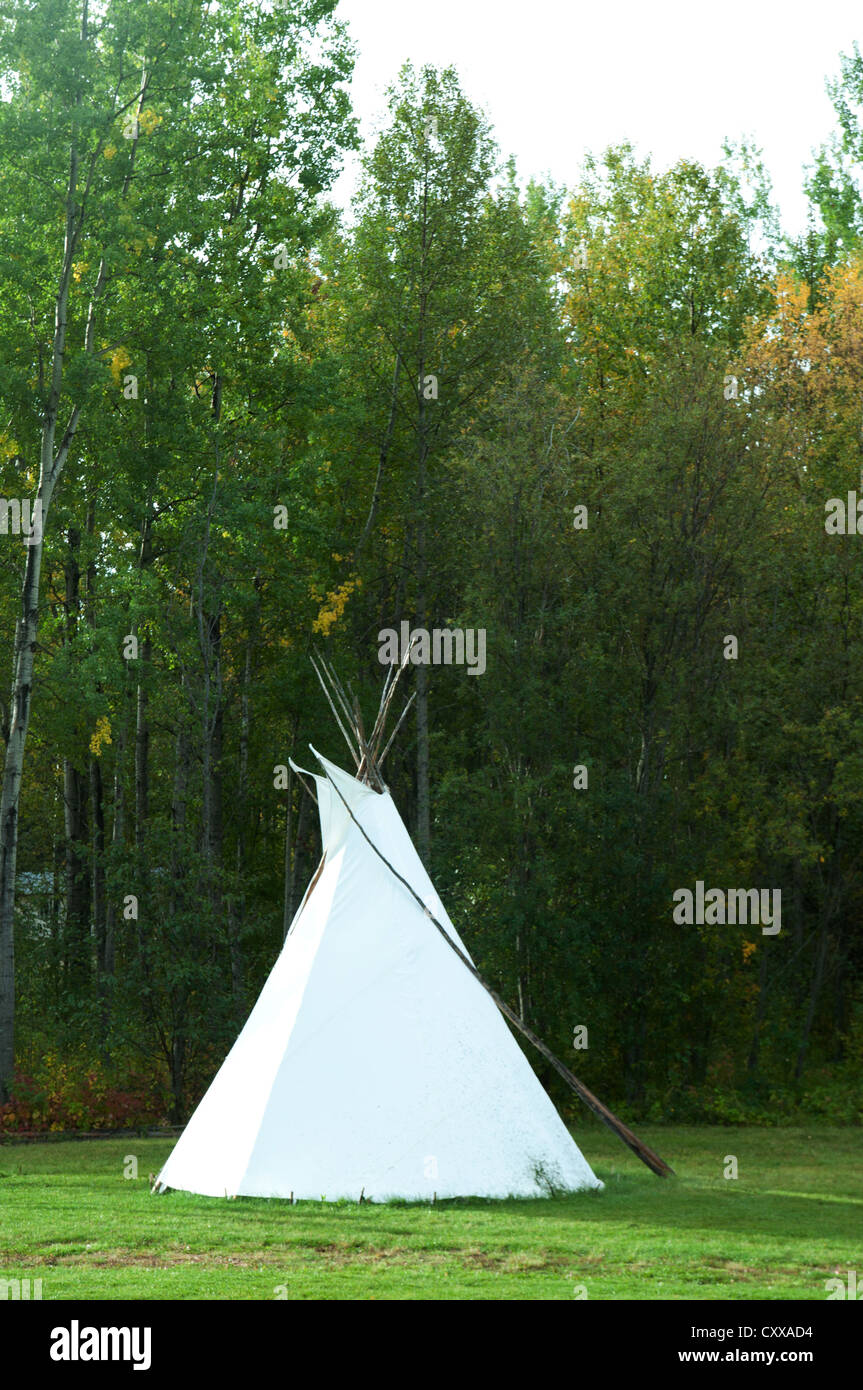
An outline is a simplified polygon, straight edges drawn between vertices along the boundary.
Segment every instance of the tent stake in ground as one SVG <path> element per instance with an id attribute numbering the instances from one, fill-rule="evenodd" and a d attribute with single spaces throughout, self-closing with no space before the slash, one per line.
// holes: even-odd
<path id="1" fill-rule="evenodd" d="M 357 769 L 353 777 L 313 751 L 324 772 L 308 775 L 315 781 L 324 852 L 262 993 L 241 1033 L 158 1178 L 158 1186 L 216 1195 L 252 1195 L 301 1199 L 359 1200 L 532 1196 L 602 1187 L 561 1120 L 500 1013 L 528 1038 L 582 1098 L 657 1173 L 671 1171 L 591 1094 L 483 981 L 441 903 L 384 784 L 380 768 L 393 739 L 383 743 L 387 718 L 398 681 L 410 657 L 406 651 L 401 667 L 388 672 L 377 716 L 367 738 L 356 699 L 319 655 L 315 667 Z"/>

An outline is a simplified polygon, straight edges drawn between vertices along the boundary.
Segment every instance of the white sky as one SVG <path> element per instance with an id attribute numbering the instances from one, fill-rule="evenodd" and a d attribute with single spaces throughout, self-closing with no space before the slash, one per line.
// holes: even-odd
<path id="1" fill-rule="evenodd" d="M 405 60 L 456 66 L 467 97 L 487 111 L 503 155 L 515 154 L 520 178 L 550 174 L 560 182 L 573 183 L 583 154 L 629 137 L 640 155 L 651 153 L 661 168 L 689 156 L 711 167 L 720 160 L 722 137 L 752 136 L 763 148 L 786 231 L 797 232 L 805 226 L 802 167 L 835 124 L 824 80 L 839 74 L 839 52 L 850 52 L 855 38 L 863 44 L 863 4 L 856 0 L 678 0 L 446 0 L 342 0 L 337 12 L 347 23 L 360 52 L 351 89 L 364 136 L 371 135 L 384 110 L 385 90 Z M 346 203 L 356 179 L 354 160 L 333 190 L 337 202 Z"/>

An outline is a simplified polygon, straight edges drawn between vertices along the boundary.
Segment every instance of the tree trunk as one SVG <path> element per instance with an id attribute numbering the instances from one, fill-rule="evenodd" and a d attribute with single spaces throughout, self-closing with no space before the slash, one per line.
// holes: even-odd
<path id="1" fill-rule="evenodd" d="M 223 745 L 223 711 L 221 661 L 221 607 L 217 606 L 216 611 L 202 613 L 200 619 L 201 650 L 204 669 L 204 693 L 201 709 L 202 817 L 203 853 L 207 878 L 207 892 L 216 917 L 221 911 L 221 892 L 219 884 L 223 839 L 222 761 Z"/>
<path id="2" fill-rule="evenodd" d="M 170 1070 L 172 1101 L 170 1117 L 172 1123 L 178 1125 L 185 1121 L 185 1071 L 187 1046 L 184 1028 L 181 1024 L 173 1032 L 170 1056 Z M 185 1019 L 186 997 L 185 991 L 180 1005 L 181 1015 Z"/>
<path id="3" fill-rule="evenodd" d="M 808 1005 L 795 1066 L 795 1079 L 799 1081 L 804 1073 L 812 1028 L 816 1014 L 824 977 L 829 940 L 828 920 L 826 914 L 820 927 L 816 951 L 816 958 L 811 983 Z"/>
<path id="4" fill-rule="evenodd" d="M 115 868 L 123 845 L 125 822 L 125 795 L 123 775 L 128 736 L 128 706 L 123 728 L 117 741 L 115 756 L 111 837 L 111 867 Z M 115 930 L 117 917 L 116 904 L 116 892 L 112 885 L 111 893 L 106 895 L 103 944 L 101 970 L 104 987 L 104 1006 L 103 1029 L 106 1039 L 110 1022 L 110 992 L 115 972 Z"/>
<path id="5" fill-rule="evenodd" d="M 62 1000 L 63 920 L 62 916 L 64 896 L 63 888 L 65 871 L 65 840 L 58 833 L 53 841 L 51 910 L 50 914 L 51 936 L 50 963 L 50 976 L 52 984 L 52 1001 L 55 1012 L 59 1016 Z"/>
<path id="6" fill-rule="evenodd" d="M 146 687 L 146 673 L 151 657 L 151 643 L 148 636 L 143 642 L 140 652 L 141 669 L 136 694 L 135 777 L 135 847 L 141 854 L 145 850 L 149 813 L 149 749 L 150 735 L 148 719 L 148 693 Z"/>
<path id="7" fill-rule="evenodd" d="M 229 910 L 227 920 L 231 966 L 232 996 L 236 1020 L 241 1023 L 245 1015 L 241 929 L 245 911 L 245 899 L 244 890 L 247 848 L 248 808 L 248 771 L 250 728 L 250 697 L 253 641 L 249 637 L 246 646 L 241 697 L 237 810 L 236 855 L 237 886 Z"/>
<path id="8" fill-rule="evenodd" d="M 426 519 L 427 425 L 423 383 L 425 363 L 424 358 L 424 338 L 426 307 L 426 296 L 424 291 L 421 295 L 420 321 L 416 496 L 417 518 L 417 622 L 421 628 L 427 625 L 427 524 Z M 416 691 L 417 765 L 417 848 L 423 864 L 428 868 L 430 863 L 430 837 L 429 716 L 429 673 L 427 664 L 417 666 Z M 425 253 L 426 228 L 423 224 L 423 252 Z"/>
<path id="9" fill-rule="evenodd" d="M 79 425 L 80 406 L 73 406 L 59 446 L 56 438 L 63 384 L 69 298 L 73 265 L 83 231 L 85 212 L 79 186 L 79 152 L 74 140 L 70 148 L 67 184 L 64 199 L 64 242 L 54 307 L 54 328 L 47 394 L 41 421 L 40 460 L 36 502 L 41 509 L 39 530 L 29 537 L 21 594 L 21 608 L 15 634 L 12 684 L 8 711 L 4 713 L 3 732 L 6 743 L 0 813 L 0 1104 L 7 1100 L 14 1067 L 15 984 L 14 979 L 14 909 L 21 781 L 30 714 L 35 653 L 38 630 L 40 580 L 45 529 L 54 491 L 61 476 Z M 94 352 L 96 309 L 108 278 L 105 260 L 101 260 L 86 316 L 84 351 Z M 83 1 L 80 33 L 82 55 L 89 40 L 88 3 Z M 132 163 L 131 159 L 122 193 L 129 191 Z M 84 97 L 79 86 L 75 104 L 80 108 Z M 142 81 L 142 100 L 147 80 Z"/>
<path id="10" fill-rule="evenodd" d="M 428 868 L 430 861 L 430 819 L 429 734 L 428 667 L 420 664 L 417 668 L 416 685 L 417 769 L 417 848 L 423 864 Z"/>
<path id="11" fill-rule="evenodd" d="M 3 731 L 6 743 L 0 814 L 0 1104 L 7 1100 L 14 1069 L 14 1031 L 15 1009 L 14 974 L 14 912 L 19 808 L 24 755 L 29 724 L 38 623 L 38 611 L 43 542 L 41 535 L 27 550 L 21 599 L 21 611 L 15 633 L 12 688 Z M 55 459 L 54 447 L 68 292 L 68 280 L 58 301 L 54 356 L 57 383 L 53 408 L 50 401 L 43 426 L 40 476 L 37 498 L 42 508 L 42 530 L 43 534 L 53 488 L 62 469 L 69 444 L 64 441 Z M 71 225 L 66 236 L 71 246 Z"/>
<path id="12" fill-rule="evenodd" d="M 283 926 L 286 921 L 285 935 L 292 922 L 297 902 L 297 885 L 304 883 L 303 864 L 307 857 L 304 852 L 304 841 L 306 834 L 310 798 L 305 792 L 301 791 L 291 870 L 290 896 L 283 919 Z"/>
<path id="13" fill-rule="evenodd" d="M 282 938 L 285 942 L 293 917 L 294 889 L 294 859 L 292 853 L 293 799 L 293 772 L 289 766 L 288 773 L 284 851 L 284 885 Z"/>
<path id="14" fill-rule="evenodd" d="M 75 997 L 85 989 L 89 980 L 90 885 L 87 860 L 88 836 L 87 804 L 89 791 L 87 780 L 68 759 L 64 759 L 64 807 L 66 854 L 66 899 L 64 952 L 66 989 Z"/>
<path id="15" fill-rule="evenodd" d="M 768 951 L 763 948 L 760 954 L 758 990 L 758 998 L 755 1021 L 750 1049 L 747 1061 L 747 1072 L 751 1075 L 755 1075 L 759 1064 L 761 1031 L 766 1012 L 767 998 L 768 966 Z"/>
<path id="16" fill-rule="evenodd" d="M 64 958 L 66 991 L 75 999 L 85 990 L 89 981 L 90 949 L 90 886 L 88 866 L 88 779 L 69 758 L 64 758 L 64 812 L 66 855 L 66 896 Z M 67 545 L 64 564 L 64 625 L 66 646 L 72 648 L 77 636 L 80 611 L 80 533 L 76 527 L 70 526 L 67 533 Z"/>
<path id="17" fill-rule="evenodd" d="M 358 563 L 374 525 L 379 507 L 383 481 L 393 437 L 398 405 L 398 381 L 401 362 L 400 355 L 397 351 L 395 360 L 391 387 L 389 415 L 380 447 L 377 472 L 368 516 L 354 553 L 354 564 Z"/>
<path id="18" fill-rule="evenodd" d="M 105 967 L 106 953 L 106 931 L 107 911 L 105 887 L 105 839 L 104 794 L 100 760 L 95 754 L 90 755 L 90 809 L 92 866 L 91 871 L 91 888 L 93 927 L 96 947 L 96 963 L 102 1037 L 103 1043 L 107 1033 L 109 1014 L 108 981 Z"/>

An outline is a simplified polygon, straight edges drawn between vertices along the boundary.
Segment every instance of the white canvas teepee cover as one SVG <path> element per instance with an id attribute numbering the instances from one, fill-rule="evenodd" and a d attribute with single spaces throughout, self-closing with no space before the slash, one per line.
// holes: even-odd
<path id="1" fill-rule="evenodd" d="M 570 1136 L 499 1012 L 409 893 L 364 839 L 327 777 L 316 777 L 325 862 L 294 919 L 284 946 L 250 1017 L 159 1176 L 160 1185 L 209 1195 L 365 1199 L 532 1196 L 602 1186 Z M 464 951 L 391 799 L 321 759 L 356 820 Z"/>

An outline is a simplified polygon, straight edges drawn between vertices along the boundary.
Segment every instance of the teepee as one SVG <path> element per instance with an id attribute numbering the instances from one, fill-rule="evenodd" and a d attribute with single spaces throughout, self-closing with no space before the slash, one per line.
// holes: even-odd
<path id="1" fill-rule="evenodd" d="M 531 1196 L 603 1187 L 565 1127 L 499 1012 L 522 1024 L 484 984 L 431 883 L 381 776 L 383 729 L 398 674 L 390 673 L 372 736 L 366 741 L 356 705 L 351 719 L 346 694 L 326 666 L 331 706 L 358 766 L 354 777 L 311 749 L 322 770 L 314 776 L 324 854 L 252 1013 L 157 1179 L 158 1190 L 173 1188 L 209 1195 L 369 1200 Z M 571 1083 L 576 1079 L 529 1034 Z"/>

